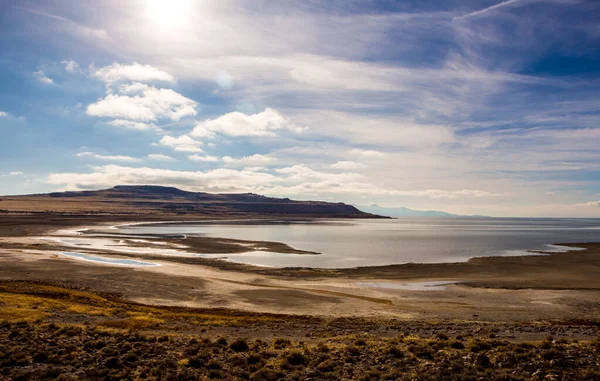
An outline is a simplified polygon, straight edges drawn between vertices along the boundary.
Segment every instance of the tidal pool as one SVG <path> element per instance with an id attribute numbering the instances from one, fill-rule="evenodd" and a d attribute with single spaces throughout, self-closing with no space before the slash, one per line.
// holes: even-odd
<path id="1" fill-rule="evenodd" d="M 108 258 L 104 257 L 75 252 L 65 252 L 61 254 L 67 257 L 94 262 L 101 263 L 118 265 L 127 266 L 159 266 L 159 264 L 129 259 Z"/>
<path id="2" fill-rule="evenodd" d="M 357 285 L 360 287 L 375 288 L 390 289 L 398 290 L 421 291 L 442 291 L 446 290 L 448 285 L 461 283 L 463 281 L 457 280 L 449 280 L 445 281 L 433 281 L 419 282 L 397 283 L 364 282 L 357 282 Z"/>

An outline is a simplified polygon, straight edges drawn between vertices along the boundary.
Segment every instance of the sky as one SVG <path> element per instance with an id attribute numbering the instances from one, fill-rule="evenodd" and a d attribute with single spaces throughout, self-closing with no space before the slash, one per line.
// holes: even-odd
<path id="1" fill-rule="evenodd" d="M 600 217 L 600 2 L 595 0 L 507 0 L 333 1 L 55 0 L 0 1 L 0 194 L 26 194 L 68 190 L 104 189 L 117 185 L 149 184 L 181 187 L 186 190 L 227 193 L 252 193 L 305 200 L 339 201 L 353 204 L 440 210 L 453 213 L 497 216 Z"/>

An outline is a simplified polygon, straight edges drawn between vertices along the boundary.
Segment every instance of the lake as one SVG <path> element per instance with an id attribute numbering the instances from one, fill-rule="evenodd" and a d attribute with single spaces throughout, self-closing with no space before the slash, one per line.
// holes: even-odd
<path id="1" fill-rule="evenodd" d="M 358 220 L 274 221 L 233 221 L 227 222 L 130 225 L 108 230 L 107 232 L 138 235 L 144 234 L 219 237 L 246 240 L 283 242 L 299 249 L 323 253 L 319 255 L 304 255 L 257 252 L 238 254 L 218 255 L 232 261 L 257 265 L 278 267 L 293 266 L 327 268 L 341 268 L 409 263 L 437 263 L 465 261 L 473 257 L 531 255 L 530 250 L 553 251 L 565 251 L 569 249 L 551 245 L 557 243 L 600 242 L 600 219 L 546 219 L 504 218 L 400 218 L 396 219 Z"/>

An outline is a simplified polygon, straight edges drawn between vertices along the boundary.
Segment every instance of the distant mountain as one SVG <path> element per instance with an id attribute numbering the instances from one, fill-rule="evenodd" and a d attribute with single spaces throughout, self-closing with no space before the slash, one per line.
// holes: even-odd
<path id="1" fill-rule="evenodd" d="M 426 211 L 415 210 L 403 207 L 382 207 L 374 204 L 369 206 L 359 206 L 358 208 L 363 211 L 374 214 L 392 217 L 466 217 L 466 216 L 448 213 L 441 211 L 428 210 Z M 479 216 L 468 216 L 471 217 L 481 217 Z"/>
<path id="2" fill-rule="evenodd" d="M 130 215 L 175 215 L 220 216 L 260 216 L 346 218 L 380 218 L 382 217 L 361 211 L 352 205 L 319 201 L 297 201 L 286 198 L 274 198 L 250 193 L 238 194 L 216 194 L 201 192 L 191 192 L 172 187 L 144 185 L 134 186 L 116 186 L 109 189 L 89 191 L 73 191 L 21 196 L 5 196 L 0 199 L 0 210 L 5 213 L 24 212 L 75 214 Z"/>

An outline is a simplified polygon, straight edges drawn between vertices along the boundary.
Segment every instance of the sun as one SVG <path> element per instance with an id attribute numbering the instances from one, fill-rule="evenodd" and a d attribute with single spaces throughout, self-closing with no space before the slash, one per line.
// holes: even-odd
<path id="1" fill-rule="evenodd" d="M 169 29 L 177 28 L 186 24 L 190 14 L 193 2 L 193 0 L 145 0 L 146 13 L 150 20 L 157 24 L 160 28 Z"/>

